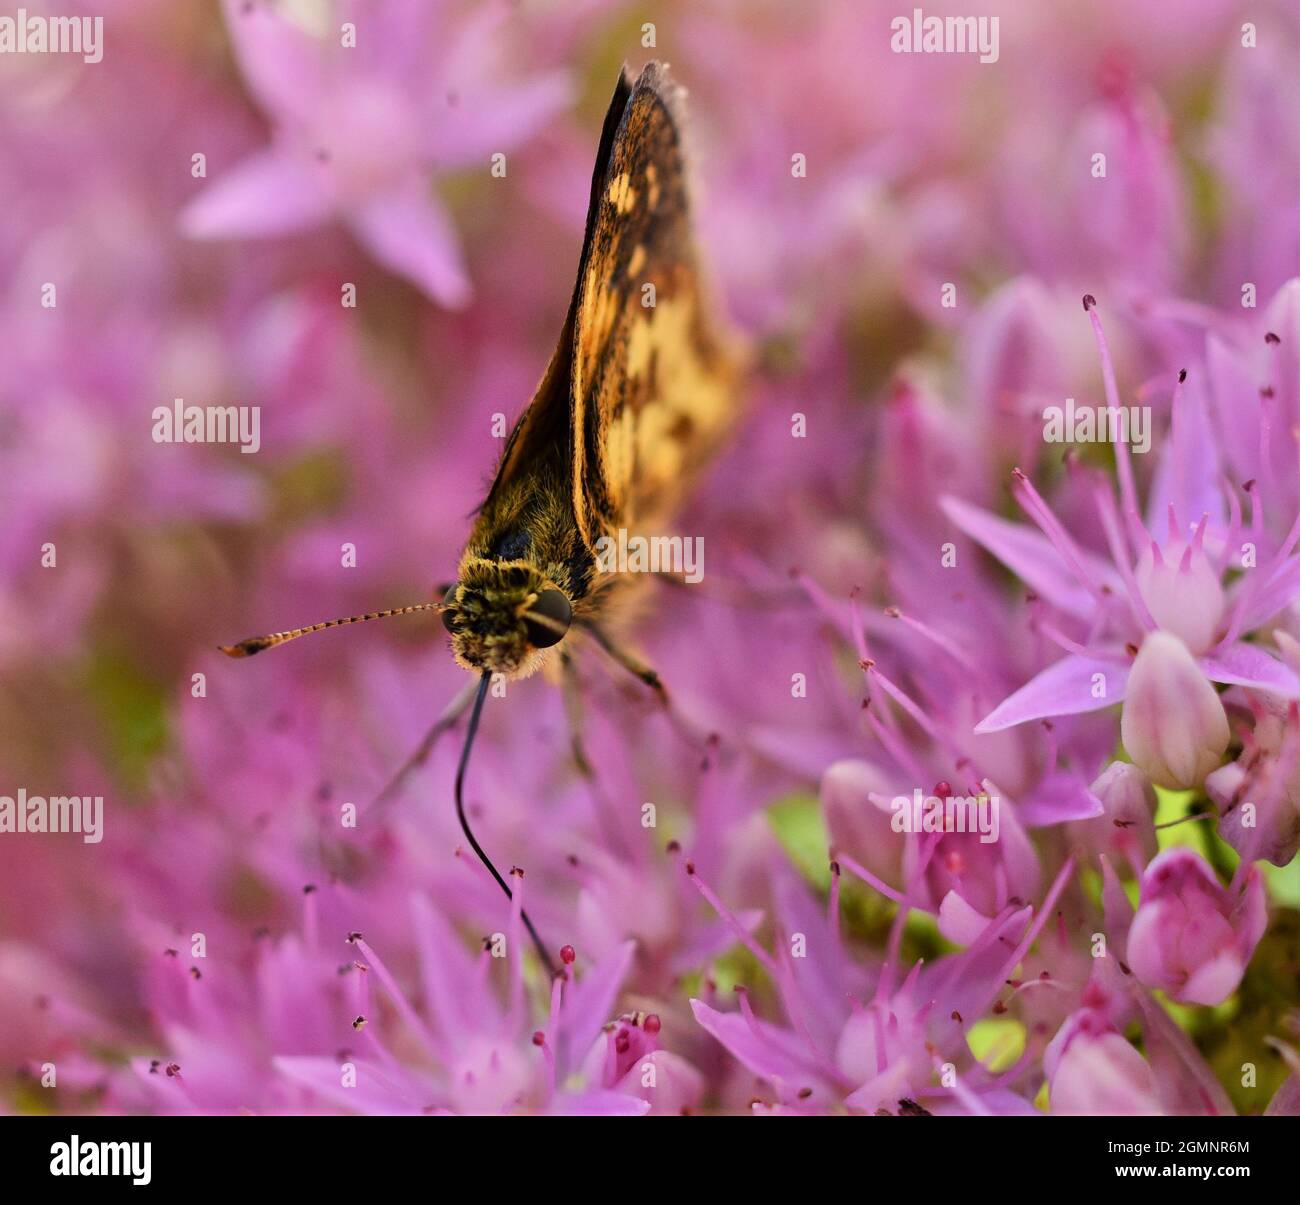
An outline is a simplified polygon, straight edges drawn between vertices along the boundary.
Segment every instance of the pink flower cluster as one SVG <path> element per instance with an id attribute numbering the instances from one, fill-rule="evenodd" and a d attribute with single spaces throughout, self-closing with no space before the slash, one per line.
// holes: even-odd
<path id="1" fill-rule="evenodd" d="M 0 702 L 0 1111 L 470 1113 L 1226 1114 L 1300 1110 L 1300 1022 L 1269 968 L 1294 965 L 1300 810 L 1300 222 L 1289 192 L 1300 170 L 1300 115 L 1286 102 L 1296 18 L 1226 0 L 1157 4 L 1139 20 L 1118 0 L 1068 14 L 1002 2 L 999 62 L 891 52 L 888 18 L 843 0 L 795 6 L 338 2 L 297 7 L 233 0 L 203 18 L 157 1 L 104 4 L 104 59 L 8 58 L 0 125 Z M 380 791 L 465 681 L 429 616 L 322 635 L 245 664 L 222 660 L 214 647 L 240 635 L 425 599 L 450 575 L 501 440 L 546 365 L 572 286 L 597 125 L 620 60 L 666 59 L 690 91 L 697 227 L 725 315 L 755 348 L 745 420 L 676 523 L 707 541 L 707 574 L 699 587 L 647 586 L 634 637 L 672 692 L 670 712 L 587 647 L 575 648 L 588 776 L 576 769 L 565 700 L 539 677 L 489 699 L 467 789 L 469 814 L 515 892 L 509 901 L 464 845 L 450 798 L 460 731 L 444 736 L 391 798 Z M 151 440 L 151 413 L 174 400 L 260 409 L 259 451 Z M 104 840 L 5 830 L 1 801 L 19 791 L 104 796 Z M 563 969 L 547 978 L 523 931 L 524 906 Z"/>

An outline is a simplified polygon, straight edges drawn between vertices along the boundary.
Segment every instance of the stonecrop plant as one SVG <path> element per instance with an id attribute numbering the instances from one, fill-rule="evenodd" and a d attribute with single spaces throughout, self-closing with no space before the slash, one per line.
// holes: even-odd
<path id="1" fill-rule="evenodd" d="M 0 1113 L 1295 1115 L 1300 1109 L 1300 112 L 1294 103 L 1298 15 L 1234 0 L 1055 6 L 983 3 L 984 43 L 926 47 L 876 3 L 231 1 L 211 6 L 102 3 L 101 54 L 0 54 L 0 1020 Z M 470 523 L 563 328 L 576 364 L 613 324 L 615 270 L 637 280 L 627 410 L 658 391 L 717 401 L 703 318 L 725 333 L 740 402 L 673 522 L 679 544 L 644 545 L 647 571 L 615 639 L 591 633 L 530 577 L 509 615 L 557 672 L 503 680 L 456 568 Z M 611 86 L 654 60 L 669 63 L 688 164 L 701 319 L 670 288 L 640 292 L 644 244 L 578 259 L 589 202 L 637 222 L 663 176 L 591 177 Z M 430 613 L 319 636 L 236 665 L 216 652 L 235 635 L 422 602 Z M 448 643 L 480 650 L 482 721 L 466 766 L 466 676 Z M 456 819 L 459 803 L 512 894 L 503 893 Z M 514 535 L 483 555 L 525 563 Z M 714 421 L 683 410 L 674 437 Z"/>

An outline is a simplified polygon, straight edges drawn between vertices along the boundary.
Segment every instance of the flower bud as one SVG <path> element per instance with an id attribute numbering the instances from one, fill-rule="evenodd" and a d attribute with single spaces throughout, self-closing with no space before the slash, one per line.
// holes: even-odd
<path id="1" fill-rule="evenodd" d="M 831 764 L 823 773 L 820 791 L 822 807 L 833 848 L 847 852 L 874 873 L 891 882 L 898 881 L 901 874 L 904 843 L 891 829 L 892 812 L 888 801 L 897 793 L 881 770 L 871 763 L 861 759 L 842 759 Z"/>
<path id="2" fill-rule="evenodd" d="M 1083 1008 L 1069 1017 L 1044 1051 L 1044 1068 L 1048 1076 L 1050 1109 L 1053 1115 L 1103 1115 L 1116 1116 L 1157 1115 L 1162 1113 L 1153 1069 L 1099 1009 Z"/>
<path id="3" fill-rule="evenodd" d="M 1240 895 L 1221 886 L 1208 864 L 1193 850 L 1181 846 L 1164 851 L 1148 865 L 1142 879 L 1139 905 L 1128 935 L 1127 963 L 1144 985 L 1164 990 L 1173 1000 L 1190 1004 L 1213 1005 L 1223 1002 L 1236 989 L 1267 924 L 1263 881 L 1256 871 L 1250 871 Z"/>
<path id="4" fill-rule="evenodd" d="M 1156 855 L 1157 847 L 1154 825 L 1156 798 L 1151 782 L 1138 766 L 1122 761 L 1114 761 L 1091 784 L 1090 791 L 1103 803 L 1104 815 L 1073 823 L 1071 831 L 1088 840 L 1089 846 L 1098 852 L 1123 857 L 1129 854 L 1140 867 Z"/>
<path id="5" fill-rule="evenodd" d="M 1167 632 L 1158 630 L 1148 633 L 1130 673 L 1121 722 L 1122 741 L 1131 759 L 1158 785 L 1182 790 L 1200 785 L 1207 774 L 1219 764 L 1230 740 L 1226 714 L 1217 694 L 1180 638 Z"/>

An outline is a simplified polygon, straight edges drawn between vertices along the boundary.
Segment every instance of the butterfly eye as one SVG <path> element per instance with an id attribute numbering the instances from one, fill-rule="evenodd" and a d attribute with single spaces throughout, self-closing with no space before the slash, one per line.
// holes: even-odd
<path id="1" fill-rule="evenodd" d="M 536 648 L 545 648 L 555 645 L 563 638 L 571 622 L 572 612 L 569 600 L 561 590 L 551 588 L 542 591 L 524 617 L 529 641 Z"/>
<path id="2" fill-rule="evenodd" d="M 447 590 L 442 601 L 446 609 L 440 612 L 440 617 L 444 627 L 449 632 L 454 632 L 453 624 L 457 613 L 455 609 L 456 596 L 458 585 L 453 583 Z"/>

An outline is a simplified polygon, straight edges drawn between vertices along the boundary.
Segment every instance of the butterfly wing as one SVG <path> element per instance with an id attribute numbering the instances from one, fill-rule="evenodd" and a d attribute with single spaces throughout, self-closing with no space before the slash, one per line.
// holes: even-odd
<path id="1" fill-rule="evenodd" d="M 621 526 L 653 524 L 668 511 L 696 468 L 706 459 L 734 420 L 735 364 L 709 324 L 691 237 L 680 117 L 680 91 L 658 63 L 650 63 L 635 81 L 624 69 L 606 115 L 593 176 L 586 231 L 575 290 L 559 343 L 538 391 L 510 437 L 471 542 L 476 551 L 491 550 L 495 532 L 517 530 L 545 493 L 546 527 L 561 527 L 556 494 L 562 490 L 577 533 L 588 550 L 600 536 Z"/>
<path id="2" fill-rule="evenodd" d="M 564 326 L 556 349 L 533 399 L 509 436 L 495 480 L 482 509 L 490 512 L 495 501 L 520 475 L 539 463 L 553 458 L 557 448 L 563 448 L 565 489 L 572 474 L 571 442 L 573 420 L 571 403 L 575 316 L 581 291 L 582 275 L 580 271 Z M 620 77 L 605 118 L 594 170 L 591 198 L 580 265 L 587 261 L 593 238 L 594 218 L 598 208 L 598 198 L 609 164 L 615 137 L 634 86 L 624 69 Z"/>
<path id="3" fill-rule="evenodd" d="M 691 234 L 681 119 L 681 93 L 659 63 L 650 63 L 633 84 L 625 72 L 608 115 L 593 184 L 587 231 L 573 309 L 571 382 L 572 484 L 578 523 L 588 544 L 613 528 L 652 525 L 662 520 L 699 465 L 707 458 L 735 419 L 735 371 L 731 356 L 710 326 Z"/>

